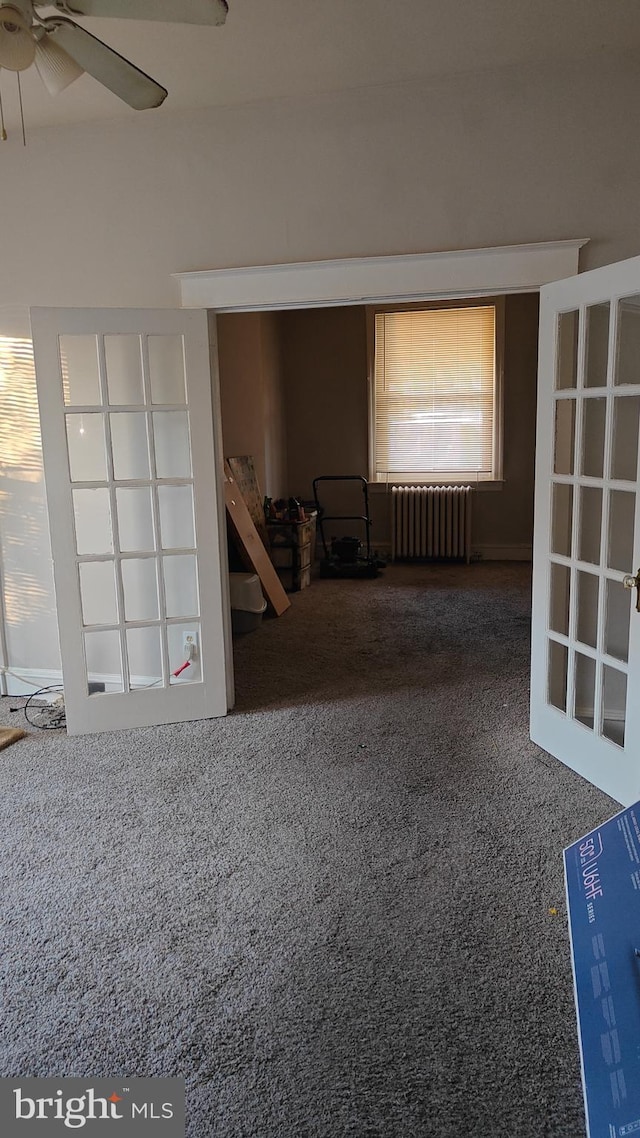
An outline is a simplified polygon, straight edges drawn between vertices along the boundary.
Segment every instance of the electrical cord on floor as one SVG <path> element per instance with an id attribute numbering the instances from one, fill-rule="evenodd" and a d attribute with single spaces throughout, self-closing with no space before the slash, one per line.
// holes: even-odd
<path id="1" fill-rule="evenodd" d="M 26 721 L 32 726 L 42 730 L 55 730 L 64 728 L 66 724 L 64 702 L 57 702 L 52 705 L 47 702 L 38 704 L 39 714 L 45 718 L 46 722 L 39 722 L 29 715 L 29 709 L 34 700 L 38 697 L 52 692 L 63 693 L 63 685 L 52 685 L 36 690 L 28 696 L 23 707 L 11 707 L 10 712 L 24 711 Z"/>

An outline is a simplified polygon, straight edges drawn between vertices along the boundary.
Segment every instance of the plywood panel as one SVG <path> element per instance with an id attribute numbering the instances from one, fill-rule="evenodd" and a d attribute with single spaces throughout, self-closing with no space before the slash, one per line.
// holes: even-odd
<path id="1" fill-rule="evenodd" d="M 281 583 L 238 487 L 235 477 L 228 462 L 225 462 L 225 478 L 224 489 L 226 509 L 239 550 L 246 567 L 258 575 L 267 601 L 277 616 L 282 615 L 291 603 Z"/>
<path id="2" fill-rule="evenodd" d="M 268 547 L 268 536 L 264 514 L 263 501 L 253 458 L 249 456 L 235 456 L 227 459 L 237 485 L 251 517 L 263 543 Z"/>

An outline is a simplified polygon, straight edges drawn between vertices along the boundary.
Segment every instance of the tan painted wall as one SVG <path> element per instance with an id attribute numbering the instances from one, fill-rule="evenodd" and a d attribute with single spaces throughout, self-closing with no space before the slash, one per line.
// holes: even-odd
<path id="1" fill-rule="evenodd" d="M 249 454 L 253 457 L 261 492 L 274 497 L 280 497 L 286 490 L 286 445 L 278 317 L 273 313 L 240 313 L 219 315 L 217 321 L 223 444 L 225 456 Z"/>
<path id="2" fill-rule="evenodd" d="M 278 313 L 262 313 L 260 326 L 261 340 L 263 404 L 265 432 L 264 437 L 264 492 L 275 499 L 284 495 L 287 488 L 287 456 L 288 444 L 286 436 L 284 379 L 282 364 L 280 327 Z"/>
<path id="3" fill-rule="evenodd" d="M 475 546 L 531 546 L 533 530 L 534 456 L 535 448 L 538 315 L 538 295 L 506 296 L 505 307 L 504 413 L 504 483 L 503 490 L 476 494 L 474 501 L 474 515 L 472 539 Z"/>
<path id="4" fill-rule="evenodd" d="M 367 473 L 367 390 L 365 309 L 360 306 L 286 312 L 280 315 L 288 448 L 288 483 L 290 491 L 306 498 L 310 497 L 312 479 L 319 475 Z"/>
<path id="5" fill-rule="evenodd" d="M 218 347 L 224 457 L 248 454 L 253 456 L 260 485 L 264 486 L 265 477 L 264 456 L 264 418 L 262 398 L 260 314 L 246 313 L 217 317 Z"/>
<path id="6" fill-rule="evenodd" d="M 281 324 L 288 449 L 288 492 L 310 498 L 312 478 L 322 474 L 368 474 L 366 315 L 364 307 L 357 306 L 281 313 Z M 529 553 L 532 537 L 538 310 L 538 295 L 519 295 L 505 298 L 504 488 L 494 491 L 479 491 L 474 498 L 473 546 L 499 557 L 501 548 L 522 547 L 523 557 Z M 371 490 L 372 538 L 380 542 L 389 542 L 389 499 L 385 494 Z M 334 512 L 351 512 L 354 499 L 332 495 Z M 328 497 L 331 488 L 323 487 L 323 493 Z"/>

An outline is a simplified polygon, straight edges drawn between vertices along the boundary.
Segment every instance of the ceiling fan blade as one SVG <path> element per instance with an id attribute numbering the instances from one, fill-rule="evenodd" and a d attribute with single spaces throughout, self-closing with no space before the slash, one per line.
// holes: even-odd
<path id="1" fill-rule="evenodd" d="M 124 18 L 204 25 L 220 25 L 225 22 L 228 10 L 227 0 L 49 0 L 60 11 L 71 16 L 87 16 Z"/>
<path id="2" fill-rule="evenodd" d="M 47 29 L 49 42 L 57 43 L 82 69 L 96 79 L 134 109 L 140 110 L 159 106 L 167 96 L 167 90 L 107 45 L 81 27 L 70 21 L 53 20 L 44 22 Z"/>
<path id="3" fill-rule="evenodd" d="M 35 65 L 46 88 L 51 95 L 57 95 L 83 73 L 83 69 L 48 33 L 36 43 Z"/>

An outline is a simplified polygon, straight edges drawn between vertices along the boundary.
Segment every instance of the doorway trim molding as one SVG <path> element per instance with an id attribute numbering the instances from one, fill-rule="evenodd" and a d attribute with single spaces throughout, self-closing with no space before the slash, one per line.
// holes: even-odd
<path id="1" fill-rule="evenodd" d="M 579 252 L 590 239 L 582 238 L 488 248 L 386 256 L 368 257 L 204 270 L 171 274 L 179 285 L 181 306 L 213 309 L 219 312 L 265 310 L 441 299 L 536 291 L 544 284 L 575 275 L 578 271 Z"/>

